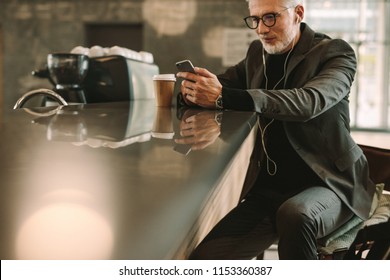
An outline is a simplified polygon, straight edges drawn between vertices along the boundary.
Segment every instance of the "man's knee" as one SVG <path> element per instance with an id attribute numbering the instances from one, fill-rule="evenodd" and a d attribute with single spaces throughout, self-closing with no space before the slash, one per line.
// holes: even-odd
<path id="1" fill-rule="evenodd" d="M 280 233 L 284 231 L 292 231 L 301 230 L 305 228 L 313 228 L 315 225 L 315 220 L 311 216 L 308 209 L 304 205 L 300 204 L 290 203 L 288 201 L 282 204 L 276 213 L 276 224 L 278 232 Z"/>

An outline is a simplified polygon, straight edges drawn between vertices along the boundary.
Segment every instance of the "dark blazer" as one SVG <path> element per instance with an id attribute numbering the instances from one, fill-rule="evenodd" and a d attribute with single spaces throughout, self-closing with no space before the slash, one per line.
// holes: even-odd
<path id="1" fill-rule="evenodd" d="M 301 157 L 323 181 L 330 188 L 339 196 L 351 210 L 363 219 L 367 219 L 370 209 L 375 186 L 369 178 L 367 161 L 362 151 L 350 136 L 348 97 L 356 69 L 356 58 L 353 49 L 344 41 L 340 39 L 331 39 L 324 34 L 316 33 L 304 23 L 301 23 L 301 37 L 294 49 L 289 60 L 283 90 L 273 90 L 259 89 L 265 77 L 262 56 L 262 45 L 259 40 L 254 41 L 249 47 L 246 58 L 218 77 L 223 86 L 223 96 L 224 106 L 228 109 L 239 109 L 246 106 L 238 105 L 242 96 L 250 96 L 252 106 L 259 115 L 282 121 L 288 139 L 292 146 Z M 262 156 L 261 141 L 258 142 L 252 155 L 250 165 L 244 185 L 244 195 L 253 184 L 259 171 L 258 162 Z"/>

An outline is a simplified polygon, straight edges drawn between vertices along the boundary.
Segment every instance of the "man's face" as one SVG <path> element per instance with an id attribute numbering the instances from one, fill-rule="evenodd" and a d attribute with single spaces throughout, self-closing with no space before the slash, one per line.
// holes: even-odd
<path id="1" fill-rule="evenodd" d="M 273 13 L 280 13 L 280 15 L 276 17 L 276 24 L 271 27 L 266 27 L 262 21 L 259 22 L 259 25 L 256 31 L 266 51 L 271 54 L 280 54 L 285 52 L 292 48 L 294 40 L 298 41 L 299 35 L 299 23 L 294 12 L 295 7 L 285 7 L 282 0 L 251 0 L 249 3 L 249 7 L 250 15 L 261 17 L 266 14 Z M 290 8 L 285 10 L 285 8 Z"/>

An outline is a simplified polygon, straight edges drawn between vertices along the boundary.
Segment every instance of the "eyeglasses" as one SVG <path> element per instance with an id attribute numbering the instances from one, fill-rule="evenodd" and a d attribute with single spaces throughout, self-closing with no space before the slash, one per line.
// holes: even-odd
<path id="1" fill-rule="evenodd" d="M 280 16 L 282 12 L 286 10 L 292 8 L 290 7 L 288 8 L 286 8 L 278 12 L 274 13 L 269 13 L 265 14 L 261 17 L 255 16 L 249 16 L 244 18 L 244 20 L 249 29 L 257 29 L 259 25 L 260 19 L 266 27 L 273 27 L 276 23 L 276 18 Z"/>

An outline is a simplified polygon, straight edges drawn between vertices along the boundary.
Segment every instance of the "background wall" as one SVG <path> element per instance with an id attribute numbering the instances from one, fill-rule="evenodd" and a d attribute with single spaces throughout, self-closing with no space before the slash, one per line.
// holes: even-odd
<path id="1" fill-rule="evenodd" d="M 176 72 L 174 62 L 187 58 L 191 59 L 194 64 L 205 67 L 214 72 L 221 72 L 224 68 L 222 61 L 224 49 L 223 37 L 225 28 L 245 28 L 242 18 L 248 14 L 247 4 L 245 0 L 136 0 L 129 1 L 109 0 L 0 0 L 0 23 L 3 33 L 3 108 L 11 108 L 16 101 L 21 95 L 29 90 L 41 87 L 52 87 L 47 81 L 36 78 L 31 75 L 32 70 L 41 68 L 45 65 L 47 54 L 54 52 L 68 52 L 74 47 L 80 45 L 90 47 L 85 44 L 85 25 L 93 23 L 118 23 L 143 24 L 143 50 L 153 53 L 156 62 L 160 67 L 160 73 Z"/>

